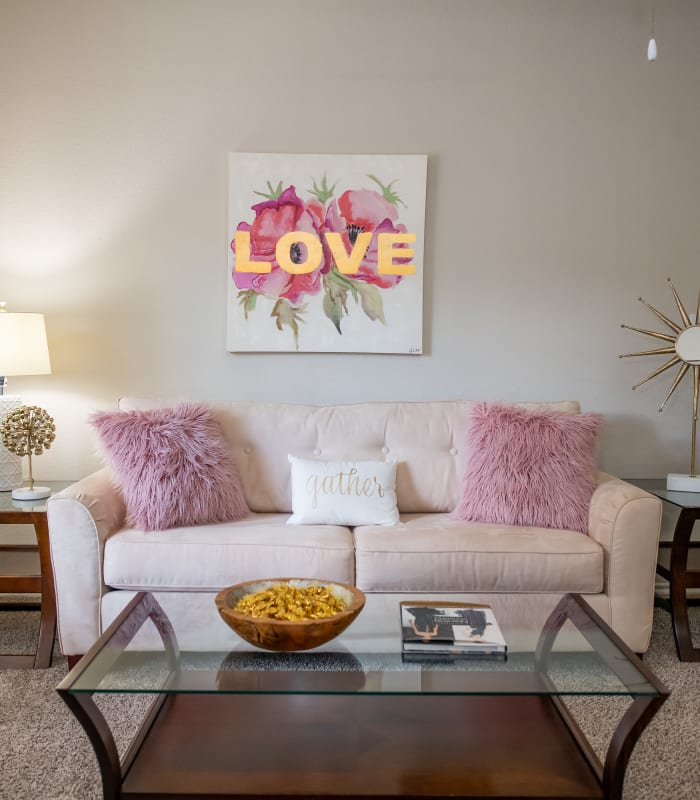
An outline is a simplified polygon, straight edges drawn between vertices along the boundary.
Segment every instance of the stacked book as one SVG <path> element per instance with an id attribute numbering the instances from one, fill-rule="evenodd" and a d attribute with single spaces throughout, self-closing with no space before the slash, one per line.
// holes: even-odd
<path id="1" fill-rule="evenodd" d="M 445 659 L 455 657 L 506 658 L 507 645 L 490 605 L 440 601 L 414 601 L 410 600 L 400 602 L 403 654 L 406 660 Z"/>

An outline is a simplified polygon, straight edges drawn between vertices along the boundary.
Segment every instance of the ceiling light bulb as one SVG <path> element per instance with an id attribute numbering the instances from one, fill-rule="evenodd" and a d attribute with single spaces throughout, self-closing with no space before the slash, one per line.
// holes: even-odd
<path id="1" fill-rule="evenodd" d="M 652 37 L 649 41 L 647 55 L 649 61 L 651 62 L 656 60 L 657 56 L 657 46 L 655 38 Z"/>

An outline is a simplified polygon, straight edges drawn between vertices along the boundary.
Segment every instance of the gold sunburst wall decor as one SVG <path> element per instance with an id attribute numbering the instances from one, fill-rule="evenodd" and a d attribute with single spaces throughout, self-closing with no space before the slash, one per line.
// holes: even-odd
<path id="1" fill-rule="evenodd" d="M 696 458 L 698 399 L 700 387 L 700 293 L 697 302 L 694 318 L 689 315 L 680 298 L 670 278 L 668 280 L 680 317 L 680 322 L 675 322 L 639 297 L 639 301 L 667 327 L 667 332 L 661 332 L 638 328 L 622 323 L 622 327 L 668 343 L 665 346 L 633 353 L 622 354 L 619 358 L 645 356 L 670 355 L 669 359 L 632 388 L 635 389 L 674 366 L 680 366 L 659 409 L 662 410 L 686 374 L 692 369 L 693 381 L 693 395 L 690 474 L 669 474 L 667 478 L 667 489 L 700 492 L 700 478 L 696 472 Z"/>

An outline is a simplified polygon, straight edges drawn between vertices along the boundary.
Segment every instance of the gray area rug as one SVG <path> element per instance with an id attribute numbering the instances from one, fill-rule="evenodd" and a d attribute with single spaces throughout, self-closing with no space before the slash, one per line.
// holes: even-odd
<path id="1" fill-rule="evenodd" d="M 43 797 L 52 800 L 97 800 L 102 796 L 99 774 L 94 754 L 85 734 L 54 690 L 67 671 L 65 660 L 59 656 L 49 670 L 0 670 L 0 799 L 5 800 L 36 800 Z M 624 800 L 697 800 L 700 796 L 700 663 L 679 663 L 675 654 L 669 614 L 656 608 L 651 647 L 645 658 L 646 664 L 671 688 L 672 694 L 645 732 L 633 754 L 627 772 Z M 621 699 L 573 698 L 569 703 L 584 731 L 600 754 L 606 747 L 613 729 L 627 703 Z M 38 614 L 34 612 L 0 612 L 0 652 L 27 652 L 32 650 L 38 628 Z M 113 697 L 99 699 L 99 704 L 112 727 L 121 750 L 131 735 L 144 705 L 144 698 L 129 699 Z M 691 610 L 695 641 L 700 640 L 700 607 Z"/>

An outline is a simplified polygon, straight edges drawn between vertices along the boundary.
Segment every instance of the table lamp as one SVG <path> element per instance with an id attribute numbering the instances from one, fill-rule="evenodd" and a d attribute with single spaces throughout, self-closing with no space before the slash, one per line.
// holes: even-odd
<path id="1" fill-rule="evenodd" d="M 43 314 L 33 313 L 15 313 L 6 311 L 6 303 L 0 301 L 0 424 L 8 413 L 21 407 L 23 402 L 19 396 L 5 394 L 6 376 L 50 374 L 51 369 Z M 22 458 L 11 452 L 0 443 L 0 492 L 19 487 L 22 482 Z"/>

